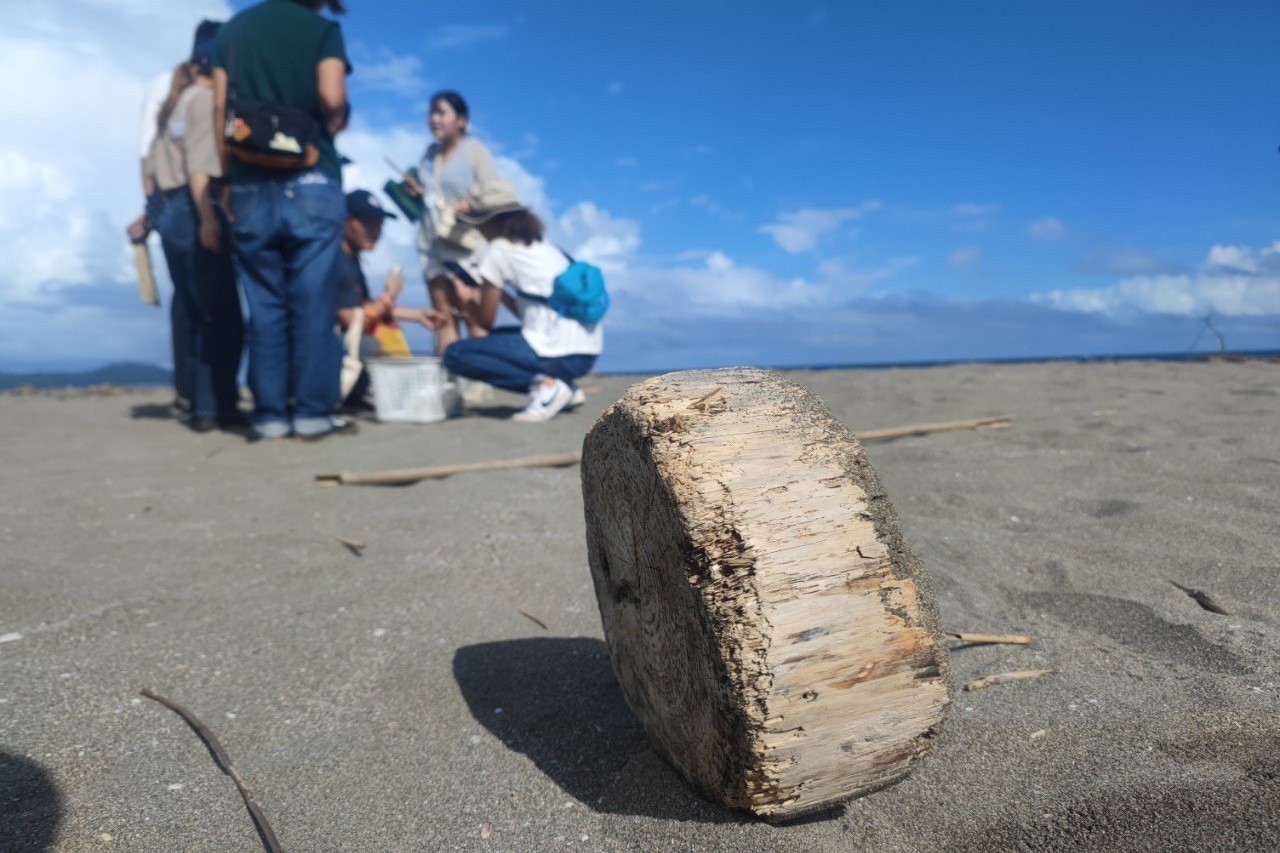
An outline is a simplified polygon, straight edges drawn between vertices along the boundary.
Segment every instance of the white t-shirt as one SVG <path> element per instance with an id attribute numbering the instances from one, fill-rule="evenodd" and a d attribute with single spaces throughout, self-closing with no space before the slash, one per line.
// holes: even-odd
<path id="1" fill-rule="evenodd" d="M 156 76 L 147 84 L 142 109 L 142 120 L 140 140 L 140 158 L 145 159 L 150 155 L 152 145 L 157 135 L 157 121 L 160 110 L 168 95 L 171 82 L 171 73 L 165 73 Z"/>
<path id="2" fill-rule="evenodd" d="M 570 262 L 559 249 L 543 240 L 527 246 L 499 238 L 488 243 L 476 261 L 467 265 L 475 278 L 506 289 L 515 297 L 525 339 L 538 356 L 550 358 L 571 355 L 598 355 L 603 349 L 603 332 L 599 324 L 587 325 L 562 316 L 543 303 L 526 297 L 550 297 L 554 288 L 554 279 L 568 268 Z"/>

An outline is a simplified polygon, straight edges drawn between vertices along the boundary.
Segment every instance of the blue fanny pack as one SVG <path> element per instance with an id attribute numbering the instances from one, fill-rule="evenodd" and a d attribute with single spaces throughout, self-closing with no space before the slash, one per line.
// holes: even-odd
<path id="1" fill-rule="evenodd" d="M 554 279 L 552 295 L 544 298 L 523 294 L 526 298 L 542 302 L 562 316 L 587 325 L 599 324 L 610 306 L 610 298 L 607 292 L 602 271 L 596 266 L 586 262 L 576 260 L 561 250 L 569 262 L 569 267 Z"/>

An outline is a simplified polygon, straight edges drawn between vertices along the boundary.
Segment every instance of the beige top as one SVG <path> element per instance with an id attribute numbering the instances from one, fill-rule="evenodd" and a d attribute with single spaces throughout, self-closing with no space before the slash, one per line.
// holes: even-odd
<path id="1" fill-rule="evenodd" d="M 152 145 L 148 165 L 160 190 L 167 191 L 187 186 L 191 174 L 205 174 L 212 178 L 221 177 L 222 171 L 217 151 L 213 125 L 213 93 L 211 89 L 193 84 L 182 92 L 168 123 Z"/>

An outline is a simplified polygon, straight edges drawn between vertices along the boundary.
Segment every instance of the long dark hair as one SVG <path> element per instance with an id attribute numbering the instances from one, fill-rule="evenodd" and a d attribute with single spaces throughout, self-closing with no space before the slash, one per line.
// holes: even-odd
<path id="1" fill-rule="evenodd" d="M 432 95 L 429 102 L 429 110 L 434 109 L 438 102 L 442 101 L 448 104 L 459 117 L 467 120 L 469 127 L 469 107 L 462 95 L 453 90 L 441 90 Z"/>
<path id="2" fill-rule="evenodd" d="M 197 76 L 197 66 L 192 63 L 183 62 L 176 66 L 171 77 L 169 91 L 157 115 L 157 133 L 163 135 L 175 108 L 183 92 L 187 88 L 194 83 Z"/>
<path id="3" fill-rule="evenodd" d="M 523 209 L 496 214 L 481 226 L 482 233 L 490 240 L 502 237 L 513 243 L 528 245 L 541 241 L 544 235 L 544 225 L 540 218 L 527 209 Z"/>

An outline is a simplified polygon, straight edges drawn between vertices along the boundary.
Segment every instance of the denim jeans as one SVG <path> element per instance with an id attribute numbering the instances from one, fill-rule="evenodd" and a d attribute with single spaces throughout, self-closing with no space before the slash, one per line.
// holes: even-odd
<path id="1" fill-rule="evenodd" d="M 272 180 L 235 184 L 231 196 L 236 265 L 249 310 L 249 384 L 255 399 L 254 426 L 260 436 L 272 438 L 294 433 L 314 436 L 332 428 L 332 412 L 338 401 L 342 349 L 335 327 L 337 295 L 335 276 L 345 218 L 345 200 L 339 183 L 316 169 Z"/>
<path id="2" fill-rule="evenodd" d="M 243 322 L 225 223 L 223 251 L 214 253 L 200 245 L 198 214 L 187 188 L 168 193 L 157 223 L 167 264 L 174 287 L 171 314 L 173 325 L 175 389 L 191 403 L 191 416 L 199 418 L 229 418 L 237 414 L 238 393 L 237 376 L 243 348 Z"/>
<path id="3" fill-rule="evenodd" d="M 175 401 L 184 401 L 189 412 L 193 396 L 192 379 L 193 375 L 191 351 L 192 327 L 190 301 L 176 286 L 170 302 L 170 323 Z M 166 251 L 166 262 L 170 267 L 170 276 L 173 281 L 172 264 Z"/>
<path id="4" fill-rule="evenodd" d="M 596 361 L 596 356 L 582 354 L 548 358 L 537 355 L 524 338 L 518 326 L 494 329 L 487 337 L 459 340 L 448 347 L 443 354 L 443 364 L 447 370 L 459 376 L 482 381 L 503 389 L 522 393 L 528 391 L 538 375 L 552 376 L 563 381 L 571 387 L 575 387 L 575 380 L 589 372 Z"/>

